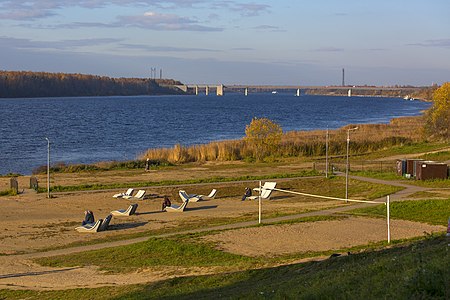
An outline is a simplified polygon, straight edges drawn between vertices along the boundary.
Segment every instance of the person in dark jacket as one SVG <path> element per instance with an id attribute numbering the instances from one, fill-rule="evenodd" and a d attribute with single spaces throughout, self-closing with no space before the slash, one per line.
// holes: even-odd
<path id="1" fill-rule="evenodd" d="M 246 198 L 252 196 L 252 190 L 248 187 L 245 188 L 245 193 L 242 198 L 242 201 L 246 200 Z"/>
<path id="2" fill-rule="evenodd" d="M 83 222 L 82 221 L 82 225 L 91 224 L 95 223 L 95 220 L 93 212 L 89 210 L 86 210 L 85 213 L 85 218 Z"/>
<path id="3" fill-rule="evenodd" d="M 165 196 L 162 204 L 162 211 L 164 211 L 166 207 L 170 207 L 171 206 L 171 202 L 167 196 Z"/>

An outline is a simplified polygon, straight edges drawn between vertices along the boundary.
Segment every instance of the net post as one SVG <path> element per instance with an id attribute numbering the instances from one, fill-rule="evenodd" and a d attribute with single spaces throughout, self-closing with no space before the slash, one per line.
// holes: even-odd
<path id="1" fill-rule="evenodd" d="M 390 231 L 390 197 L 391 196 L 387 195 L 386 203 L 387 209 L 387 241 L 389 245 L 391 240 Z"/>
<path id="2" fill-rule="evenodd" d="M 259 218 L 258 223 L 261 224 L 261 214 L 262 214 L 261 212 L 262 208 L 261 201 L 262 199 L 261 198 L 262 188 L 261 181 L 259 181 L 259 195 L 258 199 L 259 205 Z"/>

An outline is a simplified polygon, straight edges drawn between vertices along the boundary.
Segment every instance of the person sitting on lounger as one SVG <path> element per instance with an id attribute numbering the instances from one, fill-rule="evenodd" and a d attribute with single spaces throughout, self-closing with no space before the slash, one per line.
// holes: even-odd
<path id="1" fill-rule="evenodd" d="M 248 187 L 245 188 L 245 193 L 242 198 L 242 201 L 246 200 L 246 198 L 252 196 L 252 190 Z"/>
<path id="2" fill-rule="evenodd" d="M 87 224 L 91 224 L 95 223 L 95 220 L 93 212 L 89 210 L 86 210 L 85 213 L 85 218 L 82 223 L 83 226 Z"/>
<path id="3" fill-rule="evenodd" d="M 167 196 L 165 196 L 162 204 L 162 211 L 164 211 L 166 207 L 170 207 L 171 206 L 171 202 Z"/>

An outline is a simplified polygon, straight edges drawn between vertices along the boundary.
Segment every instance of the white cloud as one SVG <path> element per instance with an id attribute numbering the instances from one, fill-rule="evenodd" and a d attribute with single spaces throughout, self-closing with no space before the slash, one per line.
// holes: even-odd
<path id="1" fill-rule="evenodd" d="M 430 47 L 449 48 L 450 48 L 450 39 L 435 39 L 431 40 L 427 40 L 421 43 L 409 44 L 410 45 L 415 46 Z"/>
<path id="2" fill-rule="evenodd" d="M 0 45 L 5 48 L 14 49 L 42 50 L 75 50 L 78 48 L 95 46 L 116 43 L 122 41 L 121 39 L 105 38 L 80 39 L 74 40 L 48 41 L 39 41 L 28 39 L 22 39 L 7 37 L 0 37 Z"/>
<path id="3" fill-rule="evenodd" d="M 182 52 L 180 53 L 187 52 L 220 52 L 217 50 L 202 48 L 193 48 L 183 47 L 161 46 L 153 46 L 145 45 L 129 44 L 124 43 L 120 44 L 120 46 L 126 49 L 145 50 L 143 51 L 154 52 Z"/>
<path id="4" fill-rule="evenodd" d="M 172 30 L 187 31 L 222 31 L 222 28 L 205 26 L 200 24 L 197 20 L 192 19 L 185 17 L 179 16 L 175 14 L 163 14 L 152 12 L 147 12 L 142 15 L 130 16 L 117 16 L 118 21 L 111 24 L 113 26 L 126 26 L 157 30 L 167 30 L 174 31 Z"/>
<path id="5" fill-rule="evenodd" d="M 8 0 L 0 0 L 0 19 L 22 20 L 26 21 L 58 15 L 58 10 L 77 7 L 88 8 L 102 8 L 110 5 L 134 7 L 152 7 L 160 9 L 196 8 L 199 9 L 225 9 L 229 11 L 238 12 L 242 16 L 256 16 L 268 11 L 270 6 L 265 4 L 251 3 L 243 3 L 239 1 L 215 0 L 211 1 L 205 0 L 83 0 L 79 1 L 75 0 L 30 0 L 26 1 Z"/>

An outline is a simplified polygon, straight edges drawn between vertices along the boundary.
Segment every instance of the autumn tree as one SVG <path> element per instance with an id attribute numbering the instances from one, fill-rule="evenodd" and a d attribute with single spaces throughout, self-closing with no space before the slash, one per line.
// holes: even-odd
<path id="1" fill-rule="evenodd" d="M 426 132 L 435 138 L 440 139 L 446 140 L 450 140 L 450 82 L 446 82 L 439 88 L 434 92 L 433 97 L 434 102 L 432 107 L 427 111 L 426 116 Z"/>
<path id="2" fill-rule="evenodd" d="M 244 139 L 249 145 L 254 147 L 255 152 L 255 156 L 257 160 L 261 160 L 268 155 L 270 155 L 277 147 L 280 144 L 282 135 L 282 127 L 269 119 L 265 118 L 253 118 L 250 124 L 246 126 L 245 133 L 246 135 Z"/>

